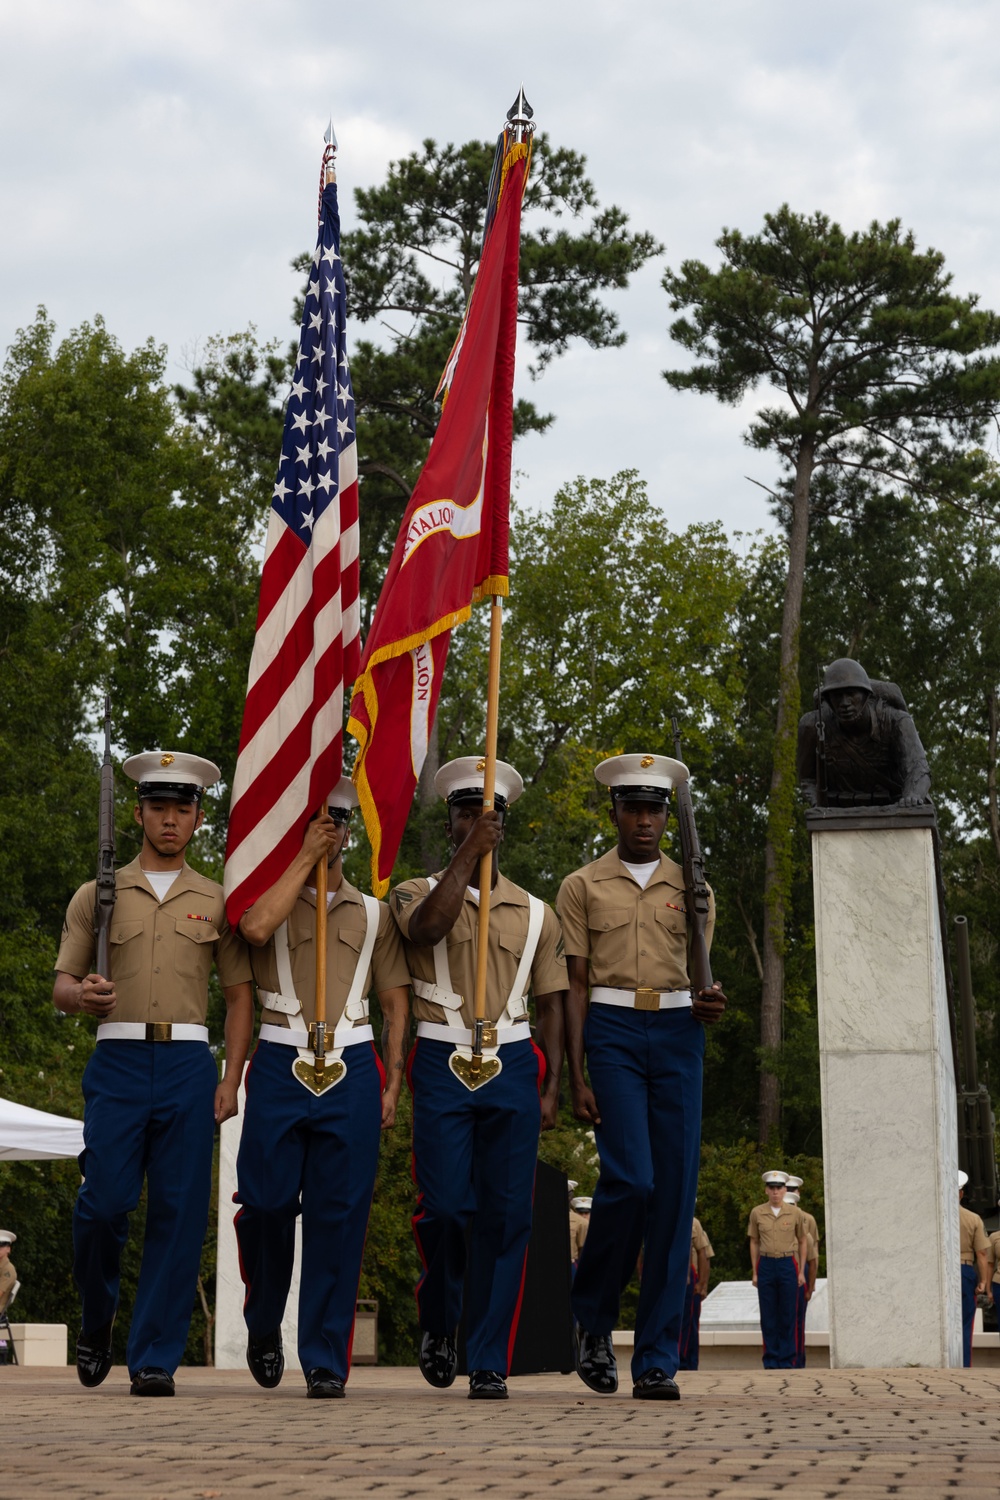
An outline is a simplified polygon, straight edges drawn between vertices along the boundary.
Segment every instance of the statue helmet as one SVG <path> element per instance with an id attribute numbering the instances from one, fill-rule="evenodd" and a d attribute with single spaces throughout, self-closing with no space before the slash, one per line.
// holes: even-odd
<path id="1" fill-rule="evenodd" d="M 829 692 L 846 689 L 862 689 L 870 696 L 873 692 L 871 681 L 867 673 L 860 663 L 848 658 L 842 658 L 836 660 L 825 668 L 821 693 L 825 697 Z"/>

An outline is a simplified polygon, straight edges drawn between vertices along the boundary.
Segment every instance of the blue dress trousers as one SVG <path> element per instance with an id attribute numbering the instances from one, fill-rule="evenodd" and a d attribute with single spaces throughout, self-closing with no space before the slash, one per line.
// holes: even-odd
<path id="1" fill-rule="evenodd" d="M 631 1277 L 643 1247 L 643 1273 L 636 1319 L 632 1380 L 655 1367 L 672 1376 L 679 1367 L 679 1342 L 690 1263 L 691 1237 L 699 1166 L 704 1030 L 688 1007 L 649 1012 L 591 1003 L 584 1036 L 590 1080 L 602 1119 L 594 1134 L 600 1159 L 600 1175 L 593 1199 L 590 1224 L 573 1287 L 573 1313 L 580 1325 L 594 1335 L 610 1334 L 616 1325 L 621 1293 Z"/>
<path id="2" fill-rule="evenodd" d="M 532 1201 L 540 1126 L 539 1051 L 528 1039 L 501 1047 L 501 1074 L 472 1092 L 448 1068 L 451 1043 L 418 1037 L 406 1070 L 413 1095 L 413 1162 L 418 1194 L 413 1230 L 423 1267 L 416 1289 L 420 1328 L 435 1335 L 453 1334 L 460 1322 L 466 1266 L 466 1235 L 470 1222 L 468 1302 L 466 1308 L 466 1356 L 469 1370 L 509 1371 L 523 1291 L 525 1265 L 532 1221 Z"/>
<path id="3" fill-rule="evenodd" d="M 127 1238 L 129 1216 L 139 1201 L 144 1174 L 147 1180 L 147 1218 L 140 1272 L 127 1349 L 129 1374 L 150 1366 L 174 1373 L 185 1349 L 208 1214 L 214 1137 L 214 1097 L 218 1080 L 217 1065 L 206 1043 L 194 1041 L 107 1040 L 98 1042 L 84 1073 L 84 1149 L 79 1162 L 83 1178 L 73 1217 L 74 1276 L 82 1298 L 82 1326 L 86 1335 L 95 1333 L 113 1318 L 118 1306 L 121 1254 Z"/>
<path id="4" fill-rule="evenodd" d="M 296 1216 L 302 1214 L 302 1253 L 298 1319 L 298 1355 L 303 1370 L 327 1369 L 343 1381 L 348 1378 L 360 1272 L 378 1159 L 384 1073 L 372 1042 L 362 1042 L 343 1050 L 346 1073 L 339 1083 L 317 1097 L 291 1075 L 298 1054 L 296 1048 L 263 1040 L 258 1045 L 247 1074 L 245 1118 L 237 1161 L 236 1228 L 241 1273 L 246 1289 L 244 1316 L 250 1335 L 259 1339 L 280 1327 L 292 1278 Z"/>

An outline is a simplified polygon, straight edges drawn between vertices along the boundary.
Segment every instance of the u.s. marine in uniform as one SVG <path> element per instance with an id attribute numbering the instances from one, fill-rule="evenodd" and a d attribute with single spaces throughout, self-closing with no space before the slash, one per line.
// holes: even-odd
<path id="1" fill-rule="evenodd" d="M 584 1245 L 589 1227 L 592 1198 L 588 1196 L 575 1196 L 570 1201 L 570 1246 L 571 1262 L 574 1274 Z"/>
<path id="2" fill-rule="evenodd" d="M 796 1368 L 804 1368 L 806 1364 L 805 1326 L 808 1304 L 814 1293 L 818 1272 L 819 1246 L 819 1229 L 815 1217 L 802 1206 L 801 1195 L 802 1179 L 790 1174 L 787 1179 L 785 1201 L 800 1209 L 806 1228 L 807 1241 L 806 1280 L 800 1291 L 797 1314 L 798 1324 Z"/>
<path id="3" fill-rule="evenodd" d="M 798 1364 L 798 1307 L 805 1283 L 808 1242 L 804 1218 L 797 1207 L 785 1202 L 787 1174 L 776 1170 L 762 1174 L 768 1200 L 751 1210 L 748 1225 L 753 1285 L 757 1288 L 763 1344 L 762 1361 L 764 1368 L 795 1368 Z"/>
<path id="4" fill-rule="evenodd" d="M 453 1383 L 457 1369 L 456 1333 L 461 1314 L 466 1260 L 466 1228 L 470 1225 L 466 1345 L 472 1399 L 505 1399 L 532 1220 L 532 1201 L 539 1128 L 555 1123 L 562 1050 L 562 1008 L 567 976 L 557 920 L 551 908 L 499 874 L 497 856 L 507 811 L 524 786 L 513 767 L 497 762 L 495 810 L 483 811 L 484 761 L 465 756 L 439 769 L 434 785 L 449 807 L 446 830 L 454 851 L 447 869 L 430 879 L 409 880 L 394 888 L 389 902 L 404 937 L 413 988 L 417 1038 L 408 1067 L 414 1109 L 413 1142 L 418 1204 L 412 1225 L 424 1268 L 416 1287 L 421 1339 L 420 1367 L 427 1381 L 442 1389 Z M 487 1036 L 483 1054 L 493 1075 L 471 1089 L 452 1062 L 471 1057 L 478 947 L 480 858 L 493 851 L 486 1003 Z M 527 999 L 529 988 L 534 998 L 539 1047 L 532 1042 Z"/>
<path id="5" fill-rule="evenodd" d="M 236 1114 L 240 1078 L 252 1034 L 253 1016 L 250 964 L 245 945 L 226 925 L 222 887 L 187 865 L 183 853 L 203 818 L 202 793 L 222 774 L 214 764 L 194 755 L 155 751 L 127 759 L 122 770 L 139 783 L 134 817 L 144 833 L 139 856 L 116 873 L 116 904 L 110 931 L 110 975 L 95 974 L 95 881 L 82 886 L 70 901 L 57 958 L 53 1002 L 68 1015 L 83 1012 L 98 1018 L 97 1044 L 84 1072 L 84 1178 L 74 1212 L 74 1275 L 82 1298 L 82 1326 L 77 1345 L 77 1373 L 83 1385 L 96 1386 L 106 1378 L 112 1363 L 112 1327 L 118 1305 L 121 1255 L 145 1176 L 148 1191 L 145 1239 L 126 1355 L 134 1396 L 173 1396 L 173 1374 L 183 1354 L 192 1311 L 208 1214 L 215 1124 Z M 220 1084 L 205 1022 L 212 961 L 216 964 L 226 1003 L 226 1072 Z"/>
<path id="6" fill-rule="evenodd" d="M 1000 1229 L 989 1234 L 989 1247 L 987 1251 L 987 1268 L 990 1278 L 988 1283 L 990 1291 L 990 1299 L 993 1303 L 999 1326 L 1000 1324 Z"/>
<path id="7" fill-rule="evenodd" d="M 357 793 L 344 777 L 329 799 L 327 813 L 308 824 L 300 853 L 279 880 L 242 917 L 239 928 L 248 941 L 263 1015 L 258 1042 L 248 1073 L 245 1117 L 237 1161 L 236 1228 L 244 1284 L 248 1366 L 262 1387 L 277 1386 L 285 1369 L 280 1328 L 292 1276 L 296 1215 L 302 1211 L 302 1256 L 298 1320 L 298 1353 L 310 1398 L 343 1398 L 348 1377 L 358 1284 L 376 1175 L 380 1130 L 393 1124 L 401 1085 L 408 1004 L 408 971 L 399 934 L 386 905 L 360 893 L 343 875 L 342 857 Z M 327 1054 L 338 1080 L 318 1095 L 292 1071 L 300 1061 L 310 1076 L 309 1026 L 315 1017 L 317 893 L 311 883 L 317 861 L 325 856 L 328 864 L 326 1000 Z M 384 1016 L 384 1066 L 375 1049 L 367 998 L 375 987 Z"/>
<path id="8" fill-rule="evenodd" d="M 963 1361 L 965 1368 L 972 1365 L 972 1343 L 977 1293 L 985 1294 L 989 1288 L 987 1254 L 989 1244 L 982 1218 L 959 1202 L 959 1221 L 963 1331 Z M 968 1173 L 959 1171 L 959 1195 L 961 1201 L 968 1179 Z"/>
<path id="9" fill-rule="evenodd" d="M 17 1273 L 14 1265 L 10 1258 L 11 1249 L 17 1237 L 13 1232 L 0 1229 L 0 1313 L 4 1313 L 8 1308 L 12 1292 L 17 1282 Z"/>
<path id="10" fill-rule="evenodd" d="M 611 1338 L 622 1292 L 643 1250 L 643 1267 L 632 1360 L 633 1396 L 642 1399 L 679 1399 L 675 1380 L 699 1165 L 704 1029 L 721 1015 L 726 1001 L 719 985 L 692 997 L 688 969 L 688 924 L 683 871 L 659 847 L 666 825 L 669 790 L 689 775 L 681 763 L 663 756 L 628 754 L 601 761 L 594 774 L 611 792 L 611 817 L 618 836 L 617 848 L 564 879 L 557 900 L 571 984 L 566 1007 L 566 1044 L 574 1114 L 593 1125 L 601 1165 L 587 1236 L 573 1286 L 577 1371 L 589 1388 L 605 1395 L 617 1389 L 617 1368 Z M 712 899 L 705 939 L 710 943 L 715 911 Z"/>
<path id="11" fill-rule="evenodd" d="M 678 1368 L 684 1370 L 695 1370 L 699 1369 L 700 1345 L 700 1319 L 701 1305 L 707 1293 L 710 1270 L 709 1260 L 714 1257 L 714 1248 L 699 1219 L 695 1216 L 692 1227 L 690 1267 L 688 1285 L 686 1291 L 679 1350 L 680 1360 Z"/>

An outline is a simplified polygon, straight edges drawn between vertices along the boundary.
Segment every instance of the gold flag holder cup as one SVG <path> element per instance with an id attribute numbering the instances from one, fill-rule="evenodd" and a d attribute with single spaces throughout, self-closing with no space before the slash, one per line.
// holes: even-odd
<path id="1" fill-rule="evenodd" d="M 340 1082 L 346 1074 L 346 1065 L 342 1060 L 332 1057 L 317 1059 L 309 1050 L 302 1050 L 292 1064 L 292 1075 L 308 1090 L 318 1097 Z"/>
<path id="2" fill-rule="evenodd" d="M 292 1062 L 292 1072 L 297 1081 L 316 1096 L 320 1096 L 340 1082 L 346 1075 L 346 1066 L 341 1057 L 341 1049 L 336 1049 L 327 1056 L 325 1048 L 325 1024 L 313 1022 L 309 1029 L 310 1049 L 299 1049 L 297 1058 Z"/>
<path id="3" fill-rule="evenodd" d="M 467 1089 L 474 1091 L 499 1075 L 502 1070 L 502 1064 L 499 1056 L 475 1058 L 471 1048 L 465 1047 L 457 1047 L 448 1060 L 448 1066 L 452 1072 Z"/>

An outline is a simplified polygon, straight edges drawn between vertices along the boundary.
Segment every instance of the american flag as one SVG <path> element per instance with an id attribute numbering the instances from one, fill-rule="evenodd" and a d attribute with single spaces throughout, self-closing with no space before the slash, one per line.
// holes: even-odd
<path id="1" fill-rule="evenodd" d="M 339 253 L 340 227 L 336 183 L 323 189 L 319 234 L 306 292 L 296 367 L 286 409 L 282 448 L 272 500 L 256 630 L 228 828 L 225 879 L 227 913 L 231 927 L 283 873 L 298 850 L 310 815 L 324 802 L 342 775 L 343 688 L 353 682 L 359 663 L 359 533 L 355 413 L 346 346 L 344 273 Z"/>

